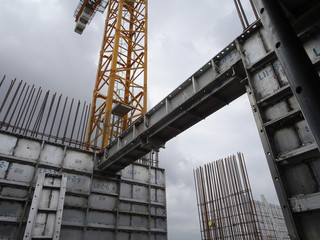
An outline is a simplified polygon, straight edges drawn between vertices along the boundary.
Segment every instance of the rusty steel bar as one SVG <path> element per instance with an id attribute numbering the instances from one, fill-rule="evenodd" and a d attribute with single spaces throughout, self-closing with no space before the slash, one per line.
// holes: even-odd
<path id="1" fill-rule="evenodd" d="M 200 207 L 201 205 L 202 218 L 203 222 L 202 220 L 202 226 L 203 234 L 205 238 L 205 239 L 209 239 L 207 235 L 206 226 L 207 228 L 207 220 L 205 215 L 206 211 L 205 204 L 205 198 L 203 190 L 200 195 L 201 197 L 201 202 Z M 202 190 L 204 188 L 203 184 L 201 180 L 201 166 L 199 169 L 199 184 L 201 187 Z"/>
<path id="2" fill-rule="evenodd" d="M 48 122 L 48 121 L 50 117 L 53 105 L 55 101 L 56 93 L 54 93 L 54 95 L 52 97 L 49 109 L 47 115 L 46 121 L 41 135 L 43 136 L 41 138 L 42 140 L 45 134 L 46 129 Z"/>
<path id="3" fill-rule="evenodd" d="M 74 99 L 72 98 L 71 104 L 70 106 L 68 115 L 66 123 L 64 132 L 62 140 L 62 144 L 64 144 L 66 137 L 68 127 L 71 113 L 73 105 Z"/>
<path id="4" fill-rule="evenodd" d="M 17 121 L 16 131 L 19 127 L 20 130 L 19 133 L 21 133 L 21 128 L 19 126 L 21 119 L 23 119 L 23 116 L 26 109 L 27 109 L 28 103 L 32 94 L 34 91 L 34 85 L 32 85 L 32 86 L 29 93 L 28 94 L 28 95 L 25 102 L 22 104 L 24 105 L 22 105 L 20 110 L 22 110 L 20 116 L 19 114 L 19 118 L 17 118 L 18 122 Z"/>
<path id="5" fill-rule="evenodd" d="M 36 90 L 36 88 L 33 88 L 31 92 L 29 93 L 31 94 L 30 97 L 26 103 L 25 108 L 26 109 L 23 119 L 22 123 L 20 127 L 19 134 L 20 134 L 23 129 L 25 133 L 29 132 L 27 130 L 27 125 L 29 120 L 31 116 L 31 112 L 29 113 L 29 117 L 26 123 L 25 127 L 23 127 L 29 111 L 29 109 L 31 105 L 32 99 L 33 101 L 34 94 Z M 20 115 L 23 116 L 23 115 L 24 114 Z M 35 99 L 36 101 L 36 98 Z"/>
<path id="6" fill-rule="evenodd" d="M 91 105 L 90 103 L 89 106 L 87 104 L 85 112 L 84 123 L 83 125 L 81 134 L 80 147 L 82 150 L 85 146 L 85 140 L 86 132 L 88 121 L 88 116 L 89 112 L 88 109 L 90 109 Z"/>
<path id="7" fill-rule="evenodd" d="M 0 83 L 0 87 L 1 87 L 6 77 L 6 75 L 4 75 Z"/>
<path id="8" fill-rule="evenodd" d="M 84 149 L 86 133 L 88 126 L 89 110 L 91 106 L 84 102 L 83 106 L 79 100 L 77 106 L 73 108 L 74 98 L 70 105 L 67 96 L 64 105 L 62 103 L 62 94 L 57 101 L 57 92 L 50 96 L 50 91 L 45 92 L 33 84 L 32 86 L 23 81 L 18 82 L 16 79 L 6 82 L 7 79 L 5 75 L 0 81 L 1 93 L 0 106 L 1 110 L 0 115 L 0 129 L 24 136 L 46 141 L 53 142 L 82 149 Z M 145 157 L 139 162 L 145 165 L 158 167 L 158 156 L 156 152 L 156 155 L 151 155 Z M 212 203 L 209 203 L 205 206 L 201 206 L 204 212 L 206 207 L 209 211 L 207 221 L 212 218 L 213 211 Z M 100 150 L 96 143 L 92 143 L 87 149 L 91 149 Z M 99 121 L 98 126 L 101 130 L 101 121 Z M 203 178 L 205 187 L 207 180 Z M 69 116 L 66 118 L 64 117 L 65 113 Z M 206 196 L 202 196 L 206 199 L 210 199 Z M 207 231 L 205 235 L 211 235 Z M 68 107 L 69 113 L 66 113 Z M 156 161 L 154 158 L 156 156 Z"/>
<path id="9" fill-rule="evenodd" d="M 61 115 L 61 116 L 58 127 L 57 134 L 55 140 L 56 143 L 59 135 L 59 134 L 62 122 L 64 115 L 65 109 L 68 101 L 68 97 L 66 97 L 63 108 Z"/>
<path id="10" fill-rule="evenodd" d="M 209 165 L 205 165 L 205 170 L 207 178 L 207 190 L 209 194 L 208 195 L 210 211 L 210 218 L 211 224 L 208 224 L 210 229 L 210 231 L 212 231 L 215 238 L 217 238 L 217 232 L 213 230 L 215 226 L 213 222 L 216 218 L 215 213 L 214 200 L 213 196 L 212 191 L 209 190 L 212 189 L 212 185 L 211 177 L 209 169 Z"/>
<path id="11" fill-rule="evenodd" d="M 79 125 L 76 138 L 75 146 L 78 145 L 79 145 L 79 148 L 81 148 L 79 137 L 82 123 L 84 115 L 85 107 L 86 106 L 86 102 L 84 102 L 81 114 L 81 116 Z M 80 137 L 81 139 L 81 136 Z"/>
<path id="12" fill-rule="evenodd" d="M 25 82 L 22 89 L 16 104 L 13 111 L 12 112 L 12 113 L 7 125 L 6 130 L 8 130 L 11 124 L 11 122 L 15 113 L 16 113 L 16 110 L 19 105 L 20 101 L 24 91 L 27 84 L 26 82 Z M 13 127 L 12 125 L 12 129 L 13 131 Z"/>
<path id="13" fill-rule="evenodd" d="M 50 141 L 51 136 L 55 122 L 57 114 L 59 108 L 62 95 L 63 94 L 60 94 L 56 107 L 56 108 L 52 122 L 52 123 L 48 137 L 48 141 Z"/>
<path id="14" fill-rule="evenodd" d="M 241 24 L 243 28 L 244 31 L 246 28 L 244 21 L 241 14 L 240 9 L 238 5 L 238 0 L 234 0 L 234 3 L 239 17 Z"/>
<path id="15" fill-rule="evenodd" d="M 46 93 L 43 101 L 39 112 L 37 118 L 36 122 L 34 126 L 33 133 L 32 131 L 32 136 L 37 137 L 39 133 L 39 131 L 41 124 L 42 120 L 45 110 L 45 109 L 49 95 L 50 91 L 47 91 Z"/>
<path id="16" fill-rule="evenodd" d="M 22 134 L 27 134 L 29 131 L 30 133 L 29 129 L 33 119 L 34 115 L 36 111 L 37 106 L 42 93 L 42 92 L 41 88 L 39 88 L 34 101 L 32 105 L 31 111 L 30 112 L 26 125 L 24 128 L 24 133 Z"/>
<path id="17" fill-rule="evenodd" d="M 21 111 L 23 107 L 25 101 L 30 87 L 30 85 L 28 85 L 26 92 L 24 96 L 18 112 L 18 114 L 15 120 L 12 131 L 15 132 L 18 125 L 18 120 L 21 114 Z"/>
<path id="18" fill-rule="evenodd" d="M 261 240 L 261 231 L 256 212 L 244 161 L 243 155 L 238 154 L 238 158 L 234 155 L 227 158 L 210 163 L 204 166 L 204 168 L 200 167 L 194 170 L 194 176 L 201 234 L 203 240 L 215 239 L 219 240 L 226 239 L 235 240 L 240 239 L 257 240 Z"/>
<path id="19" fill-rule="evenodd" d="M 256 226 L 259 225 L 259 221 L 257 221 L 257 215 L 255 207 L 253 198 L 250 184 L 247 169 L 244 161 L 244 157 L 243 154 L 239 153 L 238 154 L 238 158 L 240 163 L 240 168 L 242 169 L 245 180 L 246 179 L 245 183 L 249 192 L 250 204 L 251 209 L 250 213 L 251 213 L 253 218 L 252 220 L 258 224 L 256 225 L 253 225 L 255 232 L 259 233 L 259 226 Z"/>
<path id="20" fill-rule="evenodd" d="M 194 169 L 193 172 L 194 181 L 195 189 L 197 189 L 197 169 Z M 199 203 L 199 200 L 198 191 L 196 191 L 196 198 L 198 210 L 198 212 L 200 207 Z M 202 231 L 200 226 L 200 231 L 201 239 L 203 239 L 203 236 Z M 200 214 L 198 214 L 198 217 L 200 225 L 201 225 L 201 221 L 202 223 L 200 216 Z"/>
<path id="21" fill-rule="evenodd" d="M 37 88 L 33 88 L 31 92 L 29 93 L 31 94 L 27 100 L 24 110 L 25 110 L 21 116 L 22 117 L 24 115 L 21 126 L 19 131 L 19 135 L 23 129 L 27 129 L 25 128 L 27 127 L 23 128 L 23 126 L 27 117 L 28 112 L 33 98 L 34 97 L 34 93 L 36 89 Z"/>
<path id="22" fill-rule="evenodd" d="M 16 90 L 13 97 L 12 98 L 9 105 L 4 117 L 0 126 L 1 129 L 2 127 L 2 125 L 6 123 L 5 122 L 9 113 L 14 102 L 16 98 L 17 94 L 18 93 L 22 83 L 22 81 L 20 81 Z"/>
<path id="23" fill-rule="evenodd" d="M 253 0 L 249 0 L 251 7 L 255 16 L 256 20 L 260 19 L 259 18 L 257 11 L 253 2 Z"/>
<path id="24" fill-rule="evenodd" d="M 217 228 L 217 231 L 215 231 L 216 235 L 215 236 L 217 240 L 219 236 L 223 236 L 223 230 L 222 226 L 223 226 L 222 222 L 221 215 L 220 211 L 217 210 L 221 208 L 220 203 L 220 201 L 215 200 L 218 199 L 217 186 L 217 182 L 214 172 L 215 174 L 214 164 L 212 163 L 209 164 L 209 168 L 212 180 L 212 185 L 210 186 L 214 189 L 213 194 L 213 196 L 215 212 L 214 226 Z"/>
<path id="25" fill-rule="evenodd" d="M 203 169 L 204 168 L 200 167 L 200 175 L 202 186 L 203 195 L 204 205 L 205 222 L 205 226 L 207 239 L 211 239 L 211 235 L 209 230 L 207 226 L 208 226 L 209 220 L 208 215 L 207 202 L 205 190 L 205 185 L 204 178 Z"/>
<path id="26" fill-rule="evenodd" d="M 16 81 L 16 79 L 12 80 L 8 90 L 6 94 L 4 99 L 0 108 L 0 113 L 1 113 L 4 106 L 5 105 L 8 98 L 14 85 Z"/>
<path id="27" fill-rule="evenodd" d="M 78 104 L 77 106 L 76 113 L 75 115 L 73 124 L 70 138 L 69 146 L 71 146 L 73 135 L 75 127 L 78 114 L 80 105 L 80 100 L 78 100 Z"/>
<path id="28" fill-rule="evenodd" d="M 203 218 L 203 214 L 198 214 L 199 219 L 202 219 L 200 220 L 199 221 L 200 225 L 200 229 L 201 239 L 205 239 L 204 233 L 203 230 L 203 224 L 204 220 Z M 197 202 L 199 203 L 198 205 L 198 209 L 199 213 L 202 213 L 202 208 L 201 204 L 203 201 L 201 199 L 201 192 L 197 191 L 196 190 L 198 198 Z M 195 171 L 195 176 L 196 180 L 195 181 L 196 189 L 200 189 L 199 182 L 200 184 L 199 177 L 199 170 L 198 167 Z"/>
<path id="29" fill-rule="evenodd" d="M 246 27 L 250 26 L 249 25 L 249 23 L 245 12 L 243 8 L 242 4 L 240 0 L 238 0 L 240 10 L 242 13 L 243 18 L 246 24 Z"/>

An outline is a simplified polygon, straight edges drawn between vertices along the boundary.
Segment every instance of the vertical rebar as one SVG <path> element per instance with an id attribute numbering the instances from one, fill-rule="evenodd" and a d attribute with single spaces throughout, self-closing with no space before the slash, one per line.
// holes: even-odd
<path id="1" fill-rule="evenodd" d="M 19 133 L 21 132 L 21 128 L 23 127 L 19 127 L 19 126 L 21 119 L 23 119 L 23 114 L 24 116 L 25 111 L 27 108 L 29 101 L 31 97 L 32 94 L 33 96 L 34 89 L 34 85 L 32 85 L 31 89 L 24 104 L 24 105 L 21 106 L 20 110 L 22 110 L 20 116 L 19 114 L 19 118 L 17 118 L 17 124 L 16 128 L 17 126 L 16 131 L 19 128 L 20 129 Z"/>
<path id="2" fill-rule="evenodd" d="M 0 123 L 0 128 L 2 128 L 2 125 L 6 123 L 5 122 L 9 113 L 14 102 L 16 98 L 17 94 L 18 93 L 22 83 L 22 81 L 20 81 L 16 90 L 13 97 L 12 98 L 7 110 L 2 121 L 2 123 Z"/>
<path id="3" fill-rule="evenodd" d="M 39 133 L 40 125 L 41 127 L 42 120 L 45 110 L 45 109 L 49 95 L 50 91 L 47 91 L 46 93 L 43 101 L 39 112 L 37 118 L 36 122 L 33 129 L 32 136 L 37 137 Z"/>
<path id="4" fill-rule="evenodd" d="M 55 100 L 56 94 L 55 92 L 51 100 L 51 101 L 47 115 L 46 121 L 44 126 L 43 131 L 41 135 L 42 135 L 41 139 L 43 139 L 43 137 L 45 134 L 46 129 L 48 122 L 48 121 L 50 117 L 52 108 Z"/>
<path id="5" fill-rule="evenodd" d="M 88 105 L 90 106 L 86 106 L 85 120 L 84 123 L 82 130 L 81 137 L 82 148 L 85 148 L 86 144 L 85 140 L 87 129 L 88 129 L 89 115 L 90 111 L 88 110 L 91 109 L 91 104 Z"/>
<path id="6" fill-rule="evenodd" d="M 30 86 L 28 85 L 26 92 L 24 96 L 18 112 L 18 114 L 15 120 L 12 131 L 15 132 L 18 124 L 18 119 L 20 118 L 21 112 L 22 109 L 27 96 L 28 92 Z"/>
<path id="7" fill-rule="evenodd" d="M 11 122 L 15 113 L 16 113 L 16 110 L 19 105 L 21 98 L 25 89 L 27 83 L 25 82 L 20 94 L 15 106 L 13 111 L 12 112 L 12 113 L 7 126 L 6 129 L 7 130 L 8 130 L 11 124 Z M 12 129 L 13 131 L 13 127 L 12 125 Z"/>
<path id="8" fill-rule="evenodd" d="M 31 94 L 28 99 L 25 106 L 24 110 L 26 110 L 22 113 L 26 112 L 24 113 L 26 114 L 22 114 L 21 117 L 24 115 L 21 126 L 19 131 L 19 135 L 23 129 L 27 130 L 25 125 L 24 129 L 23 127 L 24 123 L 27 117 L 28 112 L 33 98 L 35 90 L 36 90 L 34 87 L 30 93 Z"/>
<path id="9" fill-rule="evenodd" d="M 81 145 L 79 138 L 81 128 L 84 115 L 85 108 L 86 104 L 86 102 L 84 102 L 81 114 L 80 122 L 79 125 L 76 138 L 75 146 L 79 145 L 79 148 L 82 148 L 80 147 Z"/>
<path id="10" fill-rule="evenodd" d="M 6 75 L 4 75 L 0 83 L 0 87 L 1 87 L 6 77 Z"/>
<path id="11" fill-rule="evenodd" d="M 255 16 L 256 20 L 258 20 L 259 16 L 258 17 L 257 11 L 253 2 L 253 0 L 249 0 L 251 7 Z"/>
<path id="12" fill-rule="evenodd" d="M 235 155 L 208 164 L 204 166 L 204 171 L 202 167 L 197 168 L 194 172 L 197 202 L 199 214 L 199 219 L 202 239 L 215 239 L 220 240 L 225 239 L 236 240 L 240 239 L 257 240 L 261 240 L 260 229 L 256 211 L 253 200 L 248 177 L 244 163 L 243 156 L 238 154 L 239 163 L 237 163 L 237 158 Z"/>
<path id="13" fill-rule="evenodd" d="M 68 115 L 66 123 L 64 132 L 62 140 L 62 144 L 64 144 L 65 141 L 68 128 L 70 117 L 73 105 L 74 99 L 72 98 L 71 104 L 70 106 Z"/>
<path id="14" fill-rule="evenodd" d="M 14 85 L 16 81 L 16 79 L 15 79 L 13 80 L 12 80 L 8 90 L 3 101 L 1 106 L 0 107 L 0 113 L 1 113 L 4 106 L 9 96 Z"/>
<path id="15" fill-rule="evenodd" d="M 67 105 L 68 97 L 66 97 L 63 108 L 60 119 L 58 127 L 57 134 L 55 140 L 55 142 L 57 142 L 59 135 L 62 122 L 63 119 L 66 106 Z"/>
<path id="16" fill-rule="evenodd" d="M 48 141 L 50 141 L 51 136 L 54 126 L 56 118 L 60 103 L 62 95 L 62 93 L 59 97 L 56 107 L 56 108 L 52 122 L 52 123 L 48 137 Z"/>
<path id="17" fill-rule="evenodd" d="M 71 146 L 73 135 L 76 123 L 79 110 L 80 105 L 80 101 L 79 99 L 78 103 L 75 116 L 74 119 L 74 121 L 71 134 L 70 139 L 69 146 Z"/>
<path id="18" fill-rule="evenodd" d="M 30 131 L 30 126 L 33 120 L 33 118 L 35 114 L 39 100 L 41 96 L 42 92 L 41 88 L 39 88 L 34 101 L 32 105 L 32 107 L 26 124 L 24 128 L 25 129 L 23 133 L 27 135 L 27 134 L 32 131 Z"/>
<path id="19" fill-rule="evenodd" d="M 238 5 L 238 0 L 234 0 L 234 3 L 239 17 L 241 24 L 243 28 L 244 31 L 246 28 L 244 21 L 241 14 L 240 9 Z"/>

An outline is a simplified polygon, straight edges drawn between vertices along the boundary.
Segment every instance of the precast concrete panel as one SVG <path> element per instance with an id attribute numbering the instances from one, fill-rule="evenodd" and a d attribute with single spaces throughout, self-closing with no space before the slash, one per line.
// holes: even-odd
<path id="1" fill-rule="evenodd" d="M 94 170 L 97 157 L 94 153 L 78 150 L 64 146 L 11 135 L 7 133 L 0 133 L 0 138 L 3 143 L 0 148 L 0 239 L 21 239 L 24 233 L 35 185 L 39 175 L 47 174 L 43 185 L 59 186 L 61 179 L 51 178 L 49 174 L 55 175 L 60 174 L 66 178 L 66 194 L 64 200 L 60 239 L 138 239 L 167 239 L 165 188 L 165 175 L 162 169 L 136 164 L 131 165 L 117 174 L 112 174 L 104 176 Z M 35 235 L 52 234 L 56 215 L 50 212 L 37 213 L 33 230 Z M 54 209 L 58 207 L 59 189 L 43 189 L 39 209 Z M 161 199 L 161 205 L 155 200 L 150 199 Z M 150 197 L 151 193 L 159 196 Z M 151 228 L 151 221 L 156 222 Z"/>

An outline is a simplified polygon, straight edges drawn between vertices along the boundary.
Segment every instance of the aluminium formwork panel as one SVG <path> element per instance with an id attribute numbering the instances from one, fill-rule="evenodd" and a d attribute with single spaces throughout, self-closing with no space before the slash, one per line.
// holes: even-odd
<path id="1" fill-rule="evenodd" d="M 238 50 L 242 52 L 242 61 L 247 75 L 246 88 L 257 126 L 280 203 L 287 225 L 290 239 L 302 239 L 315 240 L 320 238 L 319 227 L 320 223 L 319 206 L 320 199 L 319 195 L 320 185 L 320 154 L 310 128 L 292 91 L 285 73 L 271 44 L 270 35 L 262 28 L 257 28 L 256 33 L 246 38 L 241 37 L 237 39 Z M 301 40 L 304 47 L 315 68 L 319 72 L 320 56 L 317 51 L 320 47 L 320 34 L 319 30 L 314 29 Z M 255 46 L 253 57 L 247 56 L 253 52 L 249 46 Z"/>
<path id="2" fill-rule="evenodd" d="M 144 166 L 145 165 L 132 164 L 117 174 L 105 176 L 95 170 L 96 156 L 92 153 L 73 149 L 60 145 L 54 145 L 46 142 L 14 136 L 7 133 L 0 133 L 1 146 L 0 151 L 0 239 L 21 239 L 26 226 L 35 184 L 39 175 L 44 173 L 61 174 L 66 177 L 67 181 L 62 220 L 60 239 L 151 239 L 158 240 L 167 239 L 165 183 L 165 174 L 163 169 Z M 46 212 L 42 219 L 47 219 Z"/>

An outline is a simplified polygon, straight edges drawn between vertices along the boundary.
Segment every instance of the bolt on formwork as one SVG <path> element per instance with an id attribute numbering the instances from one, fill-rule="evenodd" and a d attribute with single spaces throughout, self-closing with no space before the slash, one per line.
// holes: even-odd
<path id="1" fill-rule="evenodd" d="M 194 170 L 194 177 L 196 192 L 200 226 L 201 240 L 209 240 L 213 239 L 220 240 L 227 240 L 247 239 L 258 240 L 262 239 L 261 234 L 261 229 L 259 223 L 246 168 L 243 155 L 238 152 L 237 157 L 233 155 L 226 158 L 205 165 Z"/>

